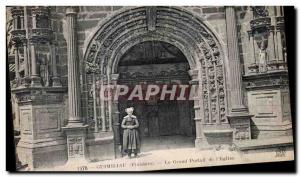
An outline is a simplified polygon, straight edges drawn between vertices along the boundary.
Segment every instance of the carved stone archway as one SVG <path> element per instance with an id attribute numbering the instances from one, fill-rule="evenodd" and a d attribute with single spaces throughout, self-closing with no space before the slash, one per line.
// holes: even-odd
<path id="1" fill-rule="evenodd" d="M 189 73 L 192 79 L 191 83 L 197 85 L 196 89 L 198 94 L 194 99 L 196 134 L 196 139 L 195 143 L 196 147 L 203 146 L 205 139 L 203 129 L 207 128 L 209 129 L 218 127 L 228 125 L 228 121 L 226 117 L 227 111 L 226 86 L 225 82 L 224 55 L 220 42 L 213 33 L 202 20 L 185 9 L 178 7 L 138 7 L 123 10 L 102 23 L 89 41 L 84 58 L 84 66 L 85 74 L 93 77 L 94 82 L 99 81 L 101 86 L 109 84 L 116 84 L 118 77 L 117 70 L 118 62 L 123 54 L 133 46 L 139 43 L 147 41 L 161 41 L 169 43 L 180 49 L 187 59 L 191 69 Z M 100 126 L 106 130 L 114 131 L 116 143 L 118 145 L 118 117 L 117 102 L 103 101 L 101 107 L 101 121 L 108 124 Z"/>

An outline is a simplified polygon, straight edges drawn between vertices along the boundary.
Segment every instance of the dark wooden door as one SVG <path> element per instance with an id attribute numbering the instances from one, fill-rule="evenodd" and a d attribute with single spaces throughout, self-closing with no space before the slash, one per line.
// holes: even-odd
<path id="1" fill-rule="evenodd" d="M 170 135 L 175 135 L 179 133 L 179 122 L 178 105 L 176 101 L 165 101 L 167 100 L 158 103 L 158 109 L 159 127 L 159 135 L 163 136 Z"/>

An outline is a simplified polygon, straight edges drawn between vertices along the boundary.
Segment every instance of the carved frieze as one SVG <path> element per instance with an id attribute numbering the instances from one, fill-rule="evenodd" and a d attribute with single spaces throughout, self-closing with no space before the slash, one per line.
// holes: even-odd
<path id="1" fill-rule="evenodd" d="M 50 88 L 52 87 L 44 88 L 28 88 L 24 87 L 26 88 L 20 88 L 14 89 L 13 88 L 12 93 L 16 94 L 16 98 L 17 98 L 19 104 L 26 104 L 30 103 L 35 104 L 41 104 L 57 103 L 61 103 L 63 100 L 64 92 L 65 94 L 67 90 L 65 87 L 57 88 Z"/>
<path id="2" fill-rule="evenodd" d="M 249 90 L 265 88 L 285 88 L 289 86 L 289 82 L 287 72 L 285 71 L 283 71 L 279 73 L 273 73 L 260 75 L 246 76 L 243 77 L 244 83 L 243 82 L 244 88 L 245 88 Z"/>
<path id="3" fill-rule="evenodd" d="M 36 28 L 32 29 L 32 31 L 31 38 L 36 41 L 39 42 L 44 43 L 50 41 L 54 39 L 53 31 L 49 28 Z"/>

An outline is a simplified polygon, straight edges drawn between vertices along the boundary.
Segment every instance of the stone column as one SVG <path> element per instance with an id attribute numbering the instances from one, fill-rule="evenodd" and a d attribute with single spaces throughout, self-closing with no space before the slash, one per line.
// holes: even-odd
<path id="1" fill-rule="evenodd" d="M 269 30 L 268 45 L 269 50 L 268 55 L 269 53 L 269 60 L 273 61 L 276 60 L 275 54 L 274 39 L 274 26 L 270 26 Z"/>
<path id="2" fill-rule="evenodd" d="M 276 35 L 277 51 L 277 57 L 278 61 L 281 61 L 285 60 L 283 58 L 283 48 L 282 44 L 281 31 L 280 29 L 277 29 Z"/>
<path id="3" fill-rule="evenodd" d="M 18 80 L 20 79 L 19 68 L 19 53 L 18 46 L 16 43 L 15 48 L 15 77 L 17 85 L 18 85 Z"/>
<path id="4" fill-rule="evenodd" d="M 115 139 L 115 153 L 116 157 L 121 157 L 121 145 L 120 128 L 119 115 L 120 113 L 118 107 L 118 100 L 117 98 L 115 101 L 114 96 L 115 93 L 116 95 L 117 83 L 119 76 L 119 74 L 113 74 L 112 73 L 111 78 L 113 89 L 113 91 L 112 91 L 114 94 L 112 94 L 112 109 L 111 107 L 112 113 L 112 120 L 110 123 L 114 124 L 113 125 L 112 129 L 114 133 Z M 110 130 L 111 132 L 111 129 Z"/>
<path id="5" fill-rule="evenodd" d="M 254 43 L 252 31 L 248 31 L 249 39 L 249 46 L 250 60 L 250 64 L 255 64 L 256 62 L 255 51 L 254 47 Z"/>
<path id="6" fill-rule="evenodd" d="M 79 63 L 77 53 L 77 49 L 76 28 L 76 19 L 77 13 L 74 7 L 69 7 L 66 9 L 67 23 L 67 38 L 68 70 L 68 88 L 69 110 L 69 114 L 68 125 L 82 125 L 83 120 L 82 120 L 81 116 L 80 91 L 79 78 Z"/>
<path id="7" fill-rule="evenodd" d="M 31 85 L 32 87 L 36 87 L 41 86 L 41 79 L 38 74 L 37 69 L 36 51 L 36 49 L 35 49 L 37 41 L 32 40 L 29 42 L 31 42 L 30 46 L 31 58 Z"/>
<path id="8" fill-rule="evenodd" d="M 107 88 L 108 98 L 106 102 L 107 103 L 108 115 L 108 131 L 113 131 L 112 122 L 114 114 L 113 105 L 113 103 L 112 96 L 114 92 L 113 87 L 115 85 L 113 85 L 116 81 L 117 78 L 111 78 L 109 77 L 107 81 L 107 86 L 106 84 Z"/>
<path id="9" fill-rule="evenodd" d="M 254 39 L 252 38 L 254 38 L 252 30 L 250 30 L 248 31 L 249 39 L 249 56 L 248 54 L 249 58 L 248 69 L 247 74 L 253 74 L 257 73 L 258 67 L 257 69 L 256 59 Z"/>
<path id="10" fill-rule="evenodd" d="M 28 59 L 28 53 L 27 40 L 24 40 L 23 42 L 24 58 L 24 82 L 22 82 L 22 85 L 27 87 L 30 83 L 30 82 L 29 69 L 30 71 L 29 64 L 30 66 Z"/>
<path id="11" fill-rule="evenodd" d="M 17 28 L 17 20 L 16 16 L 13 16 L 13 29 L 16 30 Z"/>
<path id="12" fill-rule="evenodd" d="M 28 60 L 27 46 L 27 42 L 25 41 L 23 42 L 24 56 L 24 68 L 25 66 L 24 71 L 24 75 L 26 79 L 29 75 Z"/>
<path id="13" fill-rule="evenodd" d="M 228 114 L 229 121 L 232 127 L 236 131 L 237 131 L 235 123 L 244 122 L 244 123 L 249 125 L 248 129 L 249 127 L 250 129 L 250 117 L 251 117 L 248 112 L 248 109 L 244 106 L 243 102 L 242 83 L 242 72 L 240 64 L 240 54 L 238 46 L 238 39 L 236 23 L 235 9 L 231 6 L 227 7 L 226 8 L 226 27 L 227 31 L 228 49 L 228 63 L 230 76 L 229 83 L 230 87 L 229 89 L 231 101 L 231 107 L 229 115 Z"/>
<path id="14" fill-rule="evenodd" d="M 200 95 L 203 92 L 200 90 L 198 90 L 202 87 L 199 87 L 199 70 L 195 69 L 193 70 L 189 70 L 189 74 L 191 77 L 190 85 L 191 85 L 193 89 L 194 86 L 194 93 L 195 95 L 193 97 L 194 102 L 195 118 L 194 117 L 195 123 L 196 132 L 195 147 L 197 148 L 199 148 L 203 147 L 208 145 L 203 141 L 203 127 L 202 120 L 204 116 L 203 111 L 204 111 L 203 109 L 201 113 L 201 105 L 203 105 L 203 100 Z M 192 93 L 192 90 L 191 91 Z"/>
<path id="15" fill-rule="evenodd" d="M 20 26 L 21 24 L 20 28 L 23 29 L 24 29 L 24 15 L 21 15 L 20 18 Z"/>
<path id="16" fill-rule="evenodd" d="M 58 76 L 57 72 L 57 68 L 56 57 L 55 44 L 51 43 L 53 44 L 49 44 L 50 52 L 52 67 L 52 86 L 55 87 L 61 87 L 62 85 Z"/>
<path id="17" fill-rule="evenodd" d="M 35 29 L 36 27 L 36 14 L 34 12 L 32 15 L 32 28 Z"/>
<path id="18" fill-rule="evenodd" d="M 92 87 L 93 91 L 93 109 L 94 115 L 93 113 L 94 119 L 94 123 L 95 123 L 94 127 L 94 131 L 96 134 L 99 130 L 98 126 L 98 122 L 97 107 L 97 102 L 96 87 L 96 77 L 94 72 L 93 75 L 93 89 Z"/>
<path id="19" fill-rule="evenodd" d="M 230 88 L 231 96 L 231 104 L 233 109 L 245 109 L 245 107 L 243 104 L 242 85 L 242 81 L 241 72 L 242 72 L 240 64 L 240 55 L 238 45 L 238 40 L 236 22 L 235 10 L 234 7 L 226 7 L 226 27 L 227 31 L 228 49 L 228 55 L 230 74 L 230 80 L 229 82 L 231 86 Z"/>
<path id="20" fill-rule="evenodd" d="M 104 89 L 104 81 L 103 76 L 101 76 L 100 85 L 100 94 L 99 92 L 100 100 L 100 115 L 101 119 L 100 117 L 101 121 L 101 131 L 105 132 L 106 130 L 106 125 L 105 110 L 105 102 L 103 97 L 102 96 L 102 92 L 103 94 L 105 90 Z"/>
<path id="21" fill-rule="evenodd" d="M 67 126 L 63 128 L 67 136 L 68 154 L 68 164 L 78 163 L 78 161 L 85 161 L 86 151 L 85 141 L 86 137 L 86 131 L 87 125 L 84 125 L 83 120 L 81 116 L 81 107 L 79 79 L 79 64 L 77 52 L 76 26 L 77 8 L 73 7 L 66 7 L 66 17 L 67 27 L 66 28 L 67 40 L 68 68 L 68 104 L 69 114 Z"/>
<path id="22" fill-rule="evenodd" d="M 276 16 L 282 16 L 282 11 L 281 13 L 282 6 L 276 6 Z"/>

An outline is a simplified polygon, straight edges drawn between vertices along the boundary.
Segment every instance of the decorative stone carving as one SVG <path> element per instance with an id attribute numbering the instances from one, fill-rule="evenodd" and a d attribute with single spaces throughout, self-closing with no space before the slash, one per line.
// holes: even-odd
<path id="1" fill-rule="evenodd" d="M 165 36 L 169 36 L 177 41 L 185 41 L 188 43 L 195 43 L 192 48 L 198 44 L 201 44 L 201 48 L 195 49 L 203 53 L 205 57 L 202 62 L 202 71 L 207 72 L 207 74 L 201 76 L 203 81 L 204 80 L 210 81 L 207 83 L 203 83 L 203 87 L 208 89 L 203 91 L 204 105 L 214 107 L 214 113 L 206 111 L 205 115 L 209 115 L 204 122 L 211 123 L 227 123 L 226 117 L 225 92 L 223 65 L 222 58 L 219 46 L 215 38 L 198 19 L 196 19 L 188 13 L 182 10 L 163 7 L 156 7 L 156 9 L 151 11 L 152 13 L 151 17 L 156 16 L 156 23 L 150 25 L 151 29 L 155 29 L 155 32 L 158 31 L 163 32 Z M 96 34 L 86 52 L 85 68 L 87 74 L 101 71 L 101 75 L 105 77 L 108 75 L 107 71 L 107 67 L 110 67 L 108 59 L 116 58 L 112 56 L 117 49 L 129 44 L 128 38 L 141 34 L 138 39 L 145 38 L 141 35 L 150 36 L 159 36 L 154 32 L 149 33 L 149 14 L 150 10 L 142 7 L 139 7 L 120 15 L 106 23 Z M 139 75 L 126 75 L 126 77 L 139 77 Z M 177 21 L 178 17 L 180 17 L 181 21 Z M 214 122 L 212 122 L 212 117 L 214 117 Z"/>
<path id="2" fill-rule="evenodd" d="M 255 60 L 247 66 L 249 71 L 245 75 L 252 75 L 269 72 L 276 72 L 287 69 L 284 62 L 286 62 L 285 57 L 285 44 L 283 41 L 282 31 L 284 30 L 284 20 L 282 16 L 270 17 L 268 11 L 268 7 L 252 7 L 253 15 L 253 20 L 250 21 L 251 30 L 248 32 L 250 40 L 250 60 Z M 255 52 L 253 44 L 257 46 Z"/>
<path id="3" fill-rule="evenodd" d="M 244 80 L 245 80 L 244 86 L 247 90 L 251 90 L 273 88 L 288 88 L 289 84 L 287 72 L 283 71 L 279 73 L 277 73 L 269 74 L 265 76 L 264 75 L 260 76 L 259 75 L 255 76 L 244 76 Z"/>
<path id="4" fill-rule="evenodd" d="M 266 7 L 264 6 L 253 6 L 252 9 L 254 13 L 254 17 L 257 18 L 261 17 L 265 17 L 269 15 L 269 13 Z"/>
<path id="5" fill-rule="evenodd" d="M 156 27 L 156 7 L 146 7 L 147 21 L 148 30 L 150 31 L 154 31 Z"/>
<path id="6" fill-rule="evenodd" d="M 74 136 L 69 138 L 68 139 L 68 152 L 69 156 L 68 156 L 69 158 L 82 157 L 84 155 L 83 138 L 84 137 L 78 136 Z"/>

